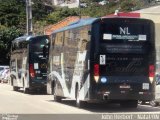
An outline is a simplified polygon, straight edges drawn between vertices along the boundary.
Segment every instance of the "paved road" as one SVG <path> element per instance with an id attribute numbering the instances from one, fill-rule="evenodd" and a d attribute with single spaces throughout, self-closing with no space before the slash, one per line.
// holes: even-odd
<path id="1" fill-rule="evenodd" d="M 21 91 L 17 92 L 13 91 L 11 86 L 6 84 L 1 84 L 0 82 L 0 120 L 84 120 L 88 119 L 95 120 L 103 120 L 101 119 L 110 120 L 141 120 L 144 118 L 150 120 L 154 119 L 152 120 L 159 120 L 160 118 L 160 107 L 155 107 L 155 108 L 148 105 L 139 105 L 137 109 L 131 109 L 127 108 L 127 109 L 122 108 L 118 105 L 114 104 L 110 105 L 100 104 L 92 104 L 88 105 L 84 108 L 80 109 L 75 106 L 75 102 L 70 100 L 65 100 L 61 103 L 54 102 L 53 99 L 52 95 L 34 94 L 25 94 Z M 150 116 L 145 116 L 147 115 L 152 115 Z"/>
<path id="2" fill-rule="evenodd" d="M 43 114 L 60 113 L 90 113 L 90 111 L 78 109 L 76 107 L 58 103 L 56 103 L 53 101 L 53 97 L 50 95 L 43 95 L 41 94 L 37 95 L 31 94 L 33 95 L 25 94 L 20 91 L 18 92 L 12 91 L 12 87 L 8 85 L 4 84 L 0 84 L 0 113 L 7 113 L 24 114 Z"/>
<path id="3" fill-rule="evenodd" d="M 147 13 L 160 13 L 160 5 L 156 5 L 158 6 L 155 6 L 143 9 L 136 11 L 142 13 L 144 12 L 145 13 L 149 12 Z"/>
<path id="4" fill-rule="evenodd" d="M 111 104 L 113 105 L 97 104 L 93 104 L 89 105 L 84 108 L 80 109 L 75 106 L 75 102 L 74 101 L 66 100 L 61 103 L 58 103 L 53 101 L 53 97 L 50 95 L 38 95 L 34 94 L 30 95 L 31 94 L 25 94 L 20 91 L 18 92 L 12 91 L 12 87 L 9 85 L 4 84 L 0 84 L 0 113 L 4 114 L 6 113 L 25 114 L 69 114 L 84 114 L 103 113 L 125 113 L 129 114 L 142 113 L 159 113 L 160 115 L 160 107 L 152 107 L 148 105 L 139 105 L 137 109 L 128 109 L 120 108 L 119 105 Z"/>

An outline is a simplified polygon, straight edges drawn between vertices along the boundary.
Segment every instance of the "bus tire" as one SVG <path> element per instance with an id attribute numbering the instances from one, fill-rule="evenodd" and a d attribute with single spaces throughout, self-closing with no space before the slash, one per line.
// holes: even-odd
<path id="1" fill-rule="evenodd" d="M 11 86 L 13 86 L 13 78 L 11 78 Z"/>
<path id="2" fill-rule="evenodd" d="M 82 108 L 84 104 L 84 102 L 80 100 L 79 95 L 79 88 L 77 83 L 76 85 L 75 95 L 76 101 L 76 105 L 78 108 Z"/>
<path id="3" fill-rule="evenodd" d="M 18 91 L 19 88 L 16 86 L 14 86 L 14 80 L 15 82 L 14 78 L 12 78 L 11 83 L 13 87 L 13 91 Z"/>
<path id="4" fill-rule="evenodd" d="M 29 93 L 29 89 L 25 87 L 24 77 L 23 79 L 23 93 L 28 94 Z"/>
<path id="5" fill-rule="evenodd" d="M 120 104 L 121 107 L 126 108 L 137 108 L 138 104 L 138 101 L 136 100 L 129 100 L 127 101 L 122 101 Z"/>
<path id="6" fill-rule="evenodd" d="M 24 88 L 23 92 L 26 94 L 30 93 L 29 92 L 29 89 L 28 88 Z"/>
<path id="7" fill-rule="evenodd" d="M 56 91 L 57 87 L 57 83 L 55 83 L 54 87 L 51 88 L 53 88 L 52 91 L 55 103 L 56 102 L 61 102 L 62 101 L 62 97 L 58 96 L 57 95 Z"/>
<path id="8" fill-rule="evenodd" d="M 13 91 L 18 91 L 19 88 L 15 86 L 13 86 Z"/>
<path id="9" fill-rule="evenodd" d="M 54 80 L 51 84 L 51 94 L 54 94 L 55 88 L 56 90 L 55 86 L 55 82 Z"/>

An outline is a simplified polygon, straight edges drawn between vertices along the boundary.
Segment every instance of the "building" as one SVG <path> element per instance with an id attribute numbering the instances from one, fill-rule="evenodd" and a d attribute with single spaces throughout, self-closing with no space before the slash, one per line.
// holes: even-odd
<path id="1" fill-rule="evenodd" d="M 68 17 L 61 21 L 55 24 L 48 26 L 44 29 L 44 34 L 50 35 L 52 32 L 56 30 L 66 26 L 73 22 L 77 21 L 78 19 L 79 21 L 79 17 L 77 16 L 70 16 L 72 17 Z"/>
<path id="2" fill-rule="evenodd" d="M 60 6 L 63 7 L 67 6 L 68 8 L 72 8 L 79 7 L 79 0 L 52 0 L 52 4 L 56 6 Z"/>

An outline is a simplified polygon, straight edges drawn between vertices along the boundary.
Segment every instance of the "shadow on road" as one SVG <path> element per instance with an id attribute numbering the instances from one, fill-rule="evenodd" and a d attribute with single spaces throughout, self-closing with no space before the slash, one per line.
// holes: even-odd
<path id="1" fill-rule="evenodd" d="M 100 113 L 104 112 L 111 113 L 115 113 L 122 112 L 126 113 L 131 112 L 137 112 L 135 113 L 142 112 L 160 112 L 160 107 L 152 107 L 149 105 L 138 105 L 138 107 L 136 108 L 123 108 L 119 106 L 121 105 L 114 103 L 109 103 L 111 104 L 107 103 L 86 103 L 85 102 L 84 107 L 80 108 L 81 109 L 87 110 L 93 112 Z M 62 102 L 59 102 L 59 103 L 70 106 L 75 107 L 76 107 L 75 101 L 71 100 L 62 100 Z M 54 100 L 50 100 L 47 102 L 54 102 Z"/>
<path id="2" fill-rule="evenodd" d="M 31 95 L 49 95 L 44 91 L 35 90 L 33 91 L 29 91 L 29 93 L 24 93 L 23 89 L 19 89 L 19 90 L 15 92 L 18 92 Z"/>

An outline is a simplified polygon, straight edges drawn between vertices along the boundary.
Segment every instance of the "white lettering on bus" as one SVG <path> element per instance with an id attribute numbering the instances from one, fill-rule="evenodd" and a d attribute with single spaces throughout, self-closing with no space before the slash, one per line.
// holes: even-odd
<path id="1" fill-rule="evenodd" d="M 120 27 L 120 34 L 130 35 L 128 27 L 123 27 L 125 28 Z"/>

